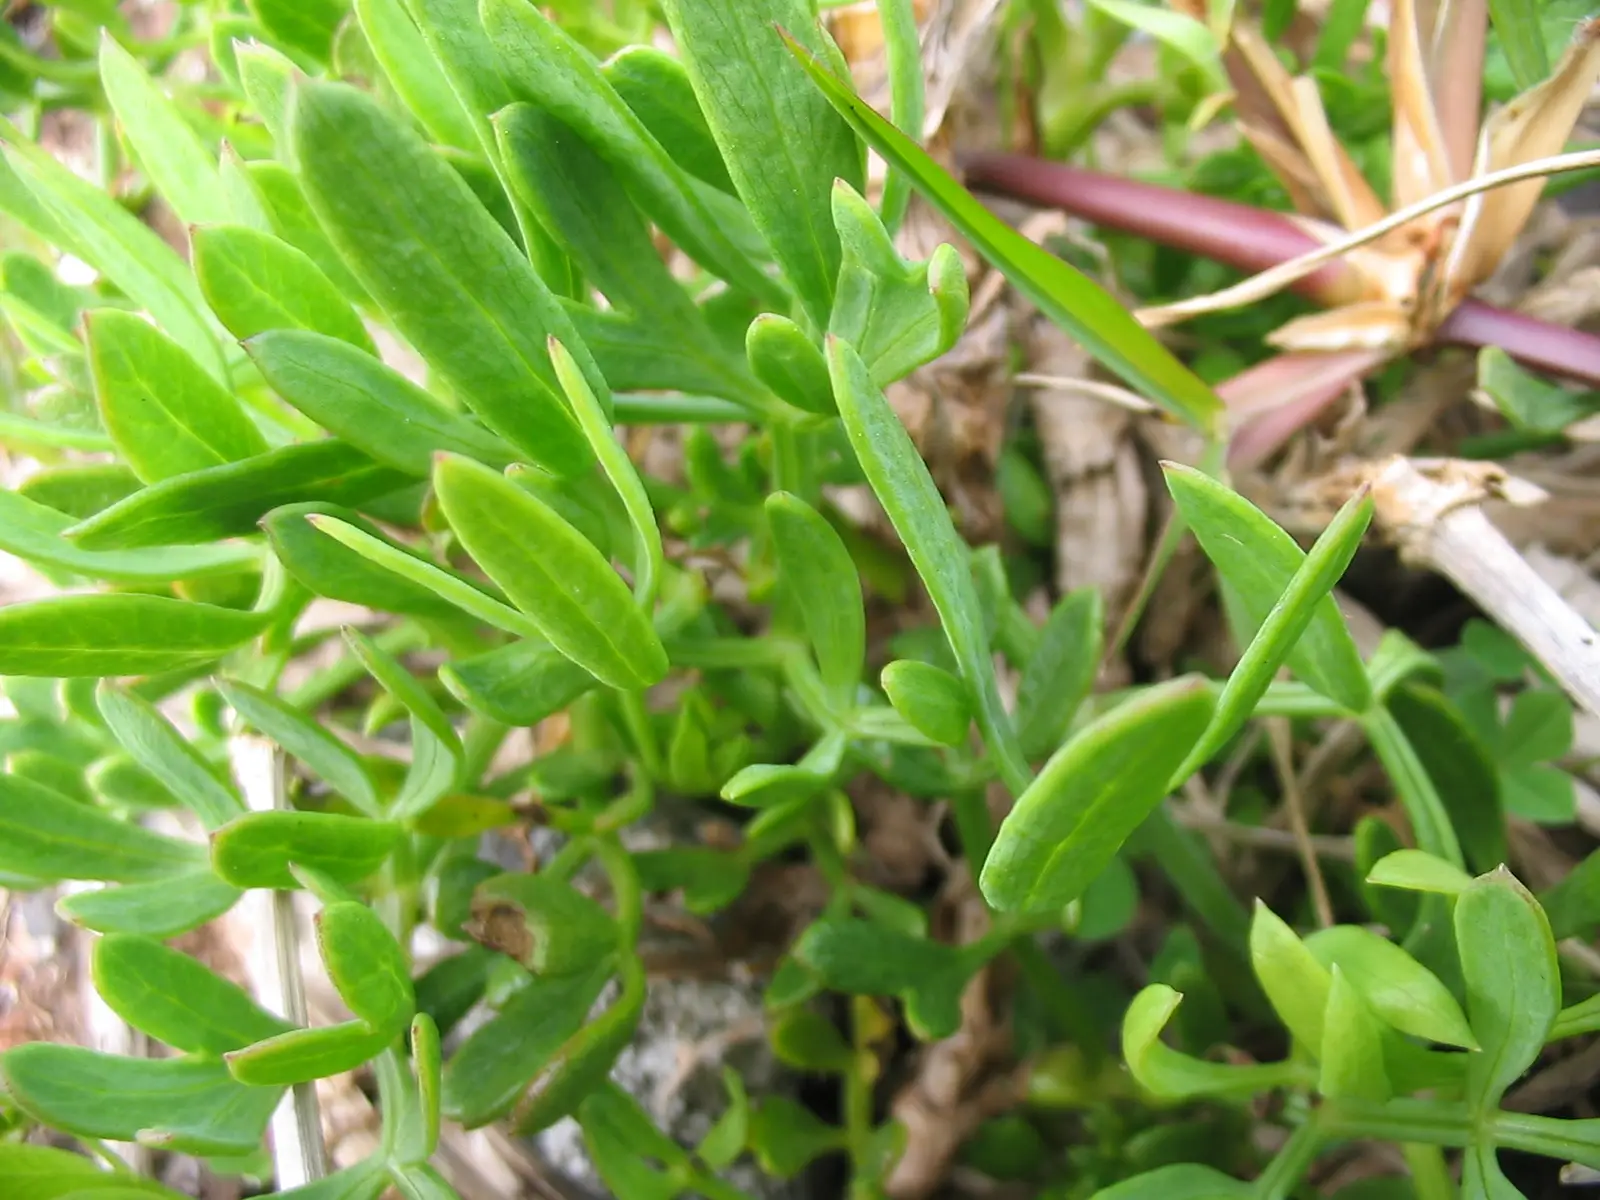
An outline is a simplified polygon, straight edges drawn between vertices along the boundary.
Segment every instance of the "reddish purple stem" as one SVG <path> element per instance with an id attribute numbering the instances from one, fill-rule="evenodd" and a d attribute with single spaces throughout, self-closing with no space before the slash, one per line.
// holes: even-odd
<path id="1" fill-rule="evenodd" d="M 964 160 L 966 178 L 970 186 L 1061 210 L 1078 217 L 1254 273 L 1317 248 L 1320 243 L 1285 214 L 1035 158 L 1003 153 L 984 153 Z M 1437 342 L 1474 347 L 1496 345 L 1527 366 L 1600 387 L 1600 337 L 1469 299 L 1461 303 L 1436 332 Z M 1332 306 L 1360 298 L 1360 278 L 1344 263 L 1334 262 L 1294 284 L 1292 289 L 1323 305 Z"/>

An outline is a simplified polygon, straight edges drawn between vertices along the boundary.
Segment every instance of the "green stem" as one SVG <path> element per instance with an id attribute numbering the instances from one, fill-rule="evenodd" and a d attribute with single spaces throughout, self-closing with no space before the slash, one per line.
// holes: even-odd
<path id="1" fill-rule="evenodd" d="M 621 928 L 624 944 L 630 951 L 636 945 L 642 924 L 643 896 L 639 877 L 631 857 L 614 835 L 593 839 L 595 852 L 611 884 L 616 910 L 616 918 Z"/>
<path id="2" fill-rule="evenodd" d="M 1410 1170 L 1414 1189 L 1418 1200 L 1455 1200 L 1456 1188 L 1445 1160 L 1442 1150 L 1439 1146 L 1419 1143 L 1402 1143 L 1400 1149 Z"/>
<path id="3" fill-rule="evenodd" d="M 1321 1148 L 1325 1134 L 1319 1122 L 1313 1118 L 1295 1130 L 1251 1187 L 1252 1200 L 1284 1200 L 1307 1170 Z"/>
<path id="4" fill-rule="evenodd" d="M 1156 808 L 1136 833 L 1138 850 L 1154 859 L 1163 875 L 1170 881 L 1182 900 L 1227 947 L 1236 950 L 1244 946 L 1248 938 L 1249 916 L 1220 873 L 1204 844 L 1190 832 L 1179 827 L 1165 806 Z"/>
<path id="5" fill-rule="evenodd" d="M 951 810 L 960 844 L 972 875 L 976 878 L 983 866 L 993 842 L 994 832 L 985 794 L 980 789 L 954 793 L 950 799 Z"/>
<path id="6" fill-rule="evenodd" d="M 663 771 L 663 761 L 655 729 L 646 705 L 643 691 L 622 691 L 618 696 L 625 724 L 638 752 L 648 779 L 660 778 Z"/>
<path id="7" fill-rule="evenodd" d="M 843 1111 L 845 1132 L 854 1172 L 858 1177 L 865 1166 L 871 1147 L 873 1094 L 867 1065 L 873 1061 L 871 1049 L 866 1040 L 867 1022 L 863 1018 L 863 1006 L 876 1003 L 871 998 L 853 997 L 852 1002 L 852 1042 L 855 1053 L 850 1068 L 844 1075 Z"/>
<path id="8" fill-rule="evenodd" d="M 1044 133 L 1044 142 L 1052 158 L 1069 158 L 1110 114 L 1118 109 L 1154 103 L 1160 97 L 1161 83 L 1160 79 L 1140 79 L 1112 85 L 1102 84 L 1090 89 L 1076 102 L 1062 107 L 1052 114 Z"/>
<path id="9" fill-rule="evenodd" d="M 1558 1015 L 1546 1041 L 1554 1041 L 1600 1030 L 1600 994 L 1564 1009 Z"/>
<path id="10" fill-rule="evenodd" d="M 1459 866 L 1465 865 L 1460 846 L 1441 798 L 1403 730 L 1386 708 L 1378 705 L 1362 717 L 1362 724 L 1376 753 L 1392 780 L 1413 827 L 1419 848 Z"/>
<path id="11" fill-rule="evenodd" d="M 1504 1147 L 1578 1163 L 1587 1167 L 1600 1169 L 1600 1119 L 1570 1120 L 1520 1113 L 1501 1111 L 1493 1114 L 1491 1128 L 1495 1143 Z"/>
<path id="12" fill-rule="evenodd" d="M 1344 1140 L 1365 1139 L 1419 1143 L 1442 1146 L 1465 1146 L 1474 1136 L 1473 1122 L 1465 1105 L 1459 1102 L 1406 1098 L 1400 1098 L 1381 1103 L 1362 1102 L 1348 1099 L 1328 1102 L 1318 1112 L 1318 1122 L 1328 1137 Z"/>

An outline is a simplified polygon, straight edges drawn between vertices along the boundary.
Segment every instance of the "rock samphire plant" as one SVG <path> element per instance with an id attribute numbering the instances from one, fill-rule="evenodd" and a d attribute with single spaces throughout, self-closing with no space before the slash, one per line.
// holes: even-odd
<path id="1" fill-rule="evenodd" d="M 1285 1097 L 1269 1120 L 1291 1132 L 1248 1185 L 1191 1161 L 1114 1185 L 1143 1194 L 1286 1197 L 1323 1149 L 1354 1137 L 1397 1142 L 1426 1200 L 1462 1191 L 1507 1197 L 1497 1146 L 1600 1167 L 1593 1124 L 1500 1111 L 1501 1095 L 1551 1040 L 1593 1027 L 1593 1005 L 1564 1009 L 1549 921 L 1518 882 L 1473 856 L 1473 816 L 1442 795 L 1391 699 L 1436 664 L 1396 635 L 1363 662 L 1331 596 L 1372 515 L 1357 494 L 1308 552 L 1221 481 L 1223 410 L 1216 396 L 1095 284 L 992 218 L 915 144 L 922 102 L 911 0 L 884 0 L 893 124 L 858 100 L 807 0 L 664 0 L 674 55 L 650 46 L 654 6 L 478 0 L 258 0 L 188 6 L 162 42 L 140 42 L 108 3 L 56 5 L 52 51 L 6 39 L 0 204 L 9 220 L 0 304 L 18 346 L 0 441 L 34 468 L 0 494 L 0 549 L 33 566 L 59 593 L 0 607 L 0 669 L 15 715 L 1 723 L 0 880 L 10 892 L 62 888 L 58 911 L 94 936 L 89 970 L 104 1005 L 149 1041 L 141 1056 L 36 1041 L 0 1053 L 0 1195 L 120 1200 L 173 1194 L 125 1165 L 119 1143 L 264 1176 L 301 1200 L 452 1196 L 433 1159 L 443 1122 L 536 1132 L 575 1115 L 606 1186 L 622 1199 L 740 1195 L 723 1173 L 744 1154 L 783 1177 L 827 1155 L 847 1162 L 852 1196 L 900 1195 L 906 1128 L 886 1115 L 879 1076 L 894 1030 L 934 1043 L 962 1027 L 964 993 L 988 963 L 1013 966 L 1041 1063 L 1085 1036 L 1081 1000 L 1040 941 L 1081 930 L 1095 890 L 1143 857 L 1180 885 L 1230 1003 L 1263 1015 L 1246 963 L 1293 1040 L 1283 1062 L 1231 1065 L 1189 1056 L 1160 1040 L 1179 996 L 1154 985 L 1127 1012 L 1123 1042 L 1142 1113 L 1175 1099 Z M 968 316 L 967 280 L 953 248 L 907 262 L 892 237 L 913 190 L 1126 384 L 1202 435 L 1202 462 L 1165 470 L 1175 506 L 1214 564 L 1242 653 L 1234 671 L 1091 695 L 1104 640 L 1097 596 L 1066 595 L 1041 626 L 1013 598 L 1000 554 L 965 543 L 883 389 L 954 345 Z M 727 1111 L 696 1146 L 668 1138 L 607 1075 L 635 1032 L 650 986 L 640 944 L 648 896 L 670 894 L 704 918 L 735 905 L 755 872 L 780 859 L 810 863 L 827 899 L 764 977 L 769 1036 L 783 1059 L 839 1084 L 832 1116 L 730 1082 Z M 1264 908 L 1251 921 L 1163 801 L 1261 717 L 1344 718 L 1365 733 L 1401 798 L 1416 851 L 1371 828 L 1359 839 L 1369 904 L 1394 938 L 1340 924 L 1302 940 Z M 932 937 L 923 905 L 865 881 L 850 792 L 869 781 L 948 808 L 954 852 L 982 889 L 988 930 L 958 945 Z M 292 971 L 259 970 L 246 990 L 171 943 L 259 900 L 247 922 L 271 965 L 297 961 L 298 907 L 347 1020 L 307 1025 Z M 326 1174 L 310 1084 L 355 1069 L 371 1077 L 383 1128 L 370 1157 Z M 890 662 L 866 620 L 904 588 L 901 547 L 938 623 L 897 637 Z M 657 810 L 721 817 L 719 838 L 640 851 L 629 831 Z M 64 166 L 39 137 L 64 112 L 94 128 L 99 184 Z M 830 497 L 865 482 L 897 535 L 893 554 L 846 521 Z M 484 845 L 538 825 L 546 854 L 507 873 Z M 645 471 L 634 432 L 677 438 L 681 453 Z M 864 199 L 867 146 L 890 166 L 880 203 Z M 499 753 L 514 730 L 538 729 L 532 762 Z M 1129 1175 L 1116 1171 L 1054 1181 L 1063 1196 Z M 178 67 L 209 47 L 204 83 Z M 343 601 L 347 629 L 310 619 Z"/>

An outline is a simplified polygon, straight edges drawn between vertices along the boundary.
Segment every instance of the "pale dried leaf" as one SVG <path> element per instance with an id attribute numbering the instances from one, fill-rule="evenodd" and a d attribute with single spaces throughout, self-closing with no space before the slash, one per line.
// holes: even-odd
<path id="1" fill-rule="evenodd" d="M 1393 0 L 1389 29 L 1388 72 L 1393 94 L 1392 172 L 1394 206 L 1401 209 L 1426 197 L 1454 182 L 1423 52 L 1423 35 L 1419 25 L 1415 0 Z"/>
<path id="2" fill-rule="evenodd" d="M 1451 182 L 1467 178 L 1471 172 L 1479 130 L 1484 58 L 1488 25 L 1487 0 L 1443 0 L 1436 18 L 1429 49 L 1429 79 L 1439 126 L 1451 172 Z"/>
<path id="3" fill-rule="evenodd" d="M 1355 303 L 1293 319 L 1271 333 L 1266 340 L 1277 348 L 1294 351 L 1380 350 L 1397 353 L 1405 348 L 1410 338 L 1410 323 L 1407 312 L 1392 302 L 1381 299 Z"/>
<path id="4" fill-rule="evenodd" d="M 1319 180 L 1327 204 L 1340 223 L 1351 230 L 1381 219 L 1385 211 L 1384 205 L 1351 160 L 1333 133 L 1314 80 L 1304 75 L 1292 79 L 1291 88 L 1294 105 L 1290 118 L 1297 138 Z"/>

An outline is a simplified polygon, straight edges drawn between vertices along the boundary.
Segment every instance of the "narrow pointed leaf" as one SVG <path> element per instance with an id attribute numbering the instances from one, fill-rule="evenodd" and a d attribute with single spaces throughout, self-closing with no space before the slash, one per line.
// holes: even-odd
<path id="1" fill-rule="evenodd" d="M 95 988 L 111 1009 L 136 1029 L 180 1051 L 214 1057 L 291 1028 L 288 1023 L 264 1011 L 239 986 L 220 977 L 191 956 L 148 938 L 112 934 L 95 941 L 90 967 Z"/>
<path id="2" fill-rule="evenodd" d="M 433 454 L 441 450 L 459 453 L 500 467 L 517 457 L 508 445 L 467 418 L 449 411 L 416 385 L 378 359 L 336 339 L 315 332 L 285 329 L 254 336 L 245 346 L 265 379 L 282 397 L 320 425 L 389 467 L 420 478 L 429 474 Z"/>
<path id="3" fill-rule="evenodd" d="M 68 535 L 86 549 L 117 549 L 206 542 L 253 533 L 263 515 L 283 505 L 316 501 L 339 505 L 358 505 L 416 482 L 410 477 L 378 463 L 344 441 L 328 438 L 286 446 L 237 462 L 166 479 L 140 491 L 71 528 Z"/>
<path id="4" fill-rule="evenodd" d="M 284 241 L 305 253 L 346 298 L 360 307 L 370 307 L 371 301 L 364 289 L 331 243 L 312 212 L 297 178 L 279 162 L 259 161 L 245 164 L 244 174 L 266 211 L 273 232 Z"/>
<path id="5" fill-rule="evenodd" d="M 237 1082 L 257 1088 L 286 1086 L 332 1076 L 356 1069 L 386 1049 L 394 1040 L 391 1035 L 374 1030 L 363 1021 L 355 1020 L 330 1026 L 289 1030 L 227 1054 L 226 1069 Z"/>
<path id="6" fill-rule="evenodd" d="M 916 188 L 1023 294 L 1115 374 L 1177 418 L 1207 431 L 1213 427 L 1222 410 L 1221 401 L 1100 286 L 999 220 L 915 144 L 853 93 L 852 89 L 797 44 L 790 46 L 814 82 L 864 139 L 893 167 L 906 173 Z"/>
<path id="7" fill-rule="evenodd" d="M 441 683 L 466 707 L 489 718 L 514 727 L 530 727 L 568 706 L 598 684 L 593 675 L 542 640 L 522 640 L 473 658 L 444 663 L 439 672 Z"/>
<path id="8" fill-rule="evenodd" d="M 278 697 L 237 680 L 218 680 L 217 686 L 222 695 L 246 722 L 270 738 L 319 776 L 342 796 L 364 812 L 376 813 L 379 807 L 375 786 L 362 758 L 313 717 L 293 707 Z"/>
<path id="9" fill-rule="evenodd" d="M 944 632 L 972 694 L 978 725 L 1008 787 L 1020 796 L 1030 776 L 999 695 L 985 627 L 966 548 L 955 529 L 944 502 L 912 440 L 855 351 L 845 343 L 830 338 L 828 355 L 835 396 L 847 435 L 868 480 L 894 526 L 939 613 Z"/>
<path id="10" fill-rule="evenodd" d="M 242 341 L 270 330 L 308 330 L 339 339 L 370 354 L 377 354 L 369 334 L 349 302 L 308 255 L 273 235 L 240 225 L 217 224 L 198 227 L 191 236 L 193 266 L 204 296 L 216 316 L 234 337 Z"/>
<path id="11" fill-rule="evenodd" d="M 109 102 L 124 137 L 129 141 L 144 173 L 185 224 L 226 221 L 231 217 L 231 207 L 221 185 L 217 164 L 188 123 L 136 58 L 120 45 L 108 32 L 103 30 L 99 56 L 100 75 Z"/>
<path id="12" fill-rule="evenodd" d="M 266 441 L 235 398 L 178 345 L 140 317 L 118 310 L 99 310 L 86 319 L 88 350 L 102 422 L 124 460 L 145 483 L 246 458 L 267 451 Z"/>
<path id="13" fill-rule="evenodd" d="M 133 550 L 89 551 L 63 535 L 76 523 L 73 516 L 18 492 L 0 491 L 0 550 L 38 566 L 82 575 L 93 579 L 136 584 L 162 583 L 253 570 L 261 561 L 254 549 L 240 545 L 219 545 L 184 547 L 155 547 Z M 52 494 L 36 488 L 29 490 L 33 496 Z"/>
<path id="14" fill-rule="evenodd" d="M 152 674 L 204 665 L 251 640 L 267 625 L 268 615 L 220 608 L 153 595 L 76 595 L 0 607 L 0 675 L 66 677 L 99 677 Z"/>
<path id="15" fill-rule="evenodd" d="M 333 242 L 400 332 L 493 431 L 558 475 L 574 474 L 592 458 L 560 394 L 544 343 L 555 335 L 576 352 L 596 393 L 609 398 L 606 383 L 582 348 L 569 319 L 522 253 L 473 196 L 468 186 L 415 135 L 363 94 L 342 85 L 309 82 L 297 90 L 292 124 L 296 158 L 308 202 Z"/>
<path id="16" fill-rule="evenodd" d="M 550 644 L 612 687 L 635 689 L 651 686 L 665 675 L 668 664 L 661 642 L 626 586 L 593 545 L 539 500 L 494 472 L 460 457 L 448 456 L 439 460 L 434 475 L 435 488 L 443 511 L 466 550 L 517 607 L 530 616 Z"/>
<path id="17" fill-rule="evenodd" d="M 196 815 L 208 829 L 214 829 L 246 811 L 234 788 L 223 781 L 188 740 L 148 701 L 127 690 L 104 682 L 96 693 L 97 708 L 108 729 L 131 758 Z"/>
<path id="18" fill-rule="evenodd" d="M 391 697 L 405 708 L 411 717 L 411 764 L 405 781 L 389 808 L 389 815 L 398 821 L 419 815 L 455 787 L 464 764 L 464 752 L 459 739 L 444 712 L 414 676 L 370 638 L 355 629 L 345 629 L 345 640 L 357 657 Z"/>
<path id="19" fill-rule="evenodd" d="M 1085 587 L 1069 594 L 1059 602 L 1040 632 L 1037 645 L 1024 666 L 1017 696 L 1018 739 L 1025 754 L 1032 758 L 1052 751 L 1062 741 L 1077 709 L 1092 687 L 1102 658 L 1104 638 L 1104 603 L 1099 591 Z"/>
<path id="20" fill-rule="evenodd" d="M 478 149 L 478 134 L 472 119 L 451 86 L 448 77 L 433 56 L 411 16 L 407 13 L 404 0 L 354 0 L 353 8 L 370 48 L 396 92 L 436 141 L 467 150 Z"/>
<path id="21" fill-rule="evenodd" d="M 48 881 L 87 879 L 135 883 L 193 870 L 205 860 L 201 847 L 157 834 L 116 819 L 96 809 L 74 803 L 30 781 L 8 775 L 0 776 L 0 870 Z"/>
<path id="22" fill-rule="evenodd" d="M 1396 944 L 1360 926 L 1341 925 L 1319 930 L 1304 939 L 1306 946 L 1323 966 L 1339 968 L 1347 985 L 1354 988 L 1379 1017 L 1402 1032 L 1442 1044 L 1476 1050 L 1477 1045 L 1466 1018 L 1452 994 L 1437 977 Z"/>
<path id="23" fill-rule="evenodd" d="M 765 507 L 782 576 L 800 612 L 817 659 L 822 680 L 842 703 L 849 704 L 860 682 L 865 658 L 865 619 L 860 581 L 854 561 L 834 528 L 810 506 L 787 492 L 778 492 L 768 497 Z"/>
<path id="24" fill-rule="evenodd" d="M 1318 1050 L 1320 1060 L 1319 1093 L 1332 1100 L 1347 1099 L 1382 1103 L 1390 1098 L 1392 1091 L 1384 1062 L 1383 1027 L 1358 989 L 1349 982 L 1339 967 L 1335 964 L 1327 1000 L 1323 1040 Z"/>
<path id="25" fill-rule="evenodd" d="M 670 159 L 704 182 L 732 195 L 736 191 L 685 67 L 679 59 L 653 46 L 628 46 L 601 64 L 607 81 L 666 151 Z"/>
<path id="26" fill-rule="evenodd" d="M 1202 680 L 1190 677 L 1155 686 L 1115 708 L 1079 732 L 1052 757 L 1004 820 L 979 879 L 985 898 L 1002 911 L 1059 908 L 1078 897 L 1167 793 L 1171 770 L 1187 756 L 1214 713 L 1214 699 Z"/>
<path id="27" fill-rule="evenodd" d="M 1307 558 L 1290 536 L 1247 500 L 1198 471 L 1173 464 L 1166 469 L 1167 484 L 1183 516 L 1231 593 L 1253 636 L 1260 629 Z M 1328 589 L 1332 582 L 1307 576 L 1304 602 L 1314 599 L 1314 611 L 1287 661 L 1294 672 L 1322 693 L 1355 712 L 1363 712 L 1371 702 L 1371 688 L 1357 648 Z M 1339 535 L 1327 547 L 1326 573 L 1336 579 L 1370 517 L 1370 504 L 1362 503 L 1346 510 Z M 1279 613 L 1286 634 L 1300 620 L 1297 607 Z"/>

